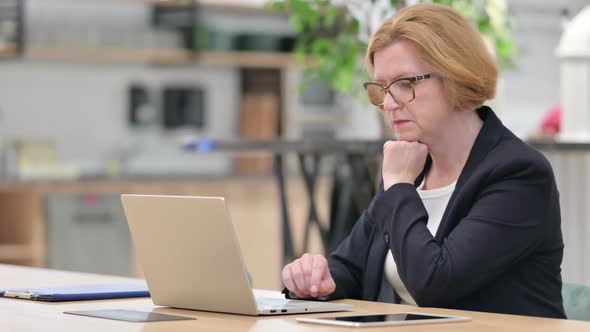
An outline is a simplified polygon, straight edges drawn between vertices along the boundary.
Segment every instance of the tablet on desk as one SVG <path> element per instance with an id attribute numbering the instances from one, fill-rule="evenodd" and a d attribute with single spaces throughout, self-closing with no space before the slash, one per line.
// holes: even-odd
<path id="1" fill-rule="evenodd" d="M 372 315 L 363 315 L 334 317 L 312 318 L 296 318 L 296 320 L 300 322 L 322 324 L 356 327 L 384 326 L 391 325 L 404 325 L 427 324 L 453 322 L 460 322 L 471 321 L 470 317 L 451 316 L 427 314 L 423 313 L 403 312 L 399 313 Z"/>

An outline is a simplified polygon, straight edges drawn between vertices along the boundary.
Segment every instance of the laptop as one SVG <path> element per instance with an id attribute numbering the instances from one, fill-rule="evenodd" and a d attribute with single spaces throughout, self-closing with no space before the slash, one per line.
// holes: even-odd
<path id="1" fill-rule="evenodd" d="M 179 308 L 249 315 L 270 315 L 338 311 L 352 310 L 353 306 L 348 304 L 295 300 L 273 297 L 266 298 L 257 296 L 251 287 L 248 275 L 224 198 L 217 197 L 145 195 L 123 194 L 121 198 L 135 247 L 138 260 L 143 270 L 154 304 Z"/>

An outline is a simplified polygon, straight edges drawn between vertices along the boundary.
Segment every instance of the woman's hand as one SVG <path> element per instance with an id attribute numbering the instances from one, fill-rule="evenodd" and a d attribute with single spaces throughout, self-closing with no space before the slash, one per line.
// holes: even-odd
<path id="1" fill-rule="evenodd" d="M 384 191 L 393 185 L 399 183 L 408 183 L 413 184 L 416 179 L 423 169 L 428 153 L 427 146 L 419 142 L 397 141 L 388 141 L 384 144 L 383 151 L 383 162 L 382 173 L 384 184 Z"/>
<path id="2" fill-rule="evenodd" d="M 282 275 L 283 282 L 287 289 L 293 293 L 298 297 L 304 298 L 313 297 L 321 297 L 326 296 L 334 292 L 335 288 L 335 283 L 330 273 L 327 261 L 325 257 L 321 255 L 312 255 L 306 253 L 300 258 L 287 265 L 283 268 Z"/>

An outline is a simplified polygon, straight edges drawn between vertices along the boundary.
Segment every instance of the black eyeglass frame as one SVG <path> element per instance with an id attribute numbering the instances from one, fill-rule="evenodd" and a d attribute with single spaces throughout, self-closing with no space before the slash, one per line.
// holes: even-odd
<path id="1" fill-rule="evenodd" d="M 415 86 L 416 82 L 424 80 L 434 76 L 431 74 L 425 74 L 423 75 L 419 75 L 412 77 L 406 77 L 397 79 L 393 81 L 386 86 L 384 86 L 377 82 L 367 82 L 363 83 L 363 87 L 367 90 L 367 86 L 371 85 L 375 85 L 381 88 L 384 92 L 384 97 L 387 92 L 395 99 L 399 102 L 390 90 L 390 87 L 397 82 L 405 80 L 410 82 L 412 89 L 412 98 L 408 101 L 403 102 L 404 104 L 413 101 L 415 98 Z M 384 101 L 379 105 L 373 104 L 376 106 L 383 106 Z M 384 99 L 385 101 L 385 96 Z M 370 97 L 369 100 L 370 102 Z"/>

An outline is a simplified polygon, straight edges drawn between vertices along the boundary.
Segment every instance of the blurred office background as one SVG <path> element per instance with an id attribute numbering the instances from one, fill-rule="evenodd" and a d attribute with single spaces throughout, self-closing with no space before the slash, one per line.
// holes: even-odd
<path id="1" fill-rule="evenodd" d="M 302 94 L 297 93 L 303 72 L 292 56 L 295 34 L 286 15 L 264 9 L 265 1 L 101 0 L 0 0 L 0 262 L 118 275 L 140 275 L 119 198 L 120 193 L 139 193 L 224 196 L 228 199 L 230 211 L 255 288 L 281 289 L 280 270 L 284 262 L 285 238 L 293 238 L 291 256 L 307 250 L 321 253 L 329 243 L 328 227 L 348 218 L 335 215 L 353 197 L 343 178 L 358 176 L 354 167 L 335 169 L 354 143 L 381 140 L 379 121 L 373 110 L 335 92 L 322 82 L 312 82 Z M 509 11 L 514 18 L 513 36 L 521 51 L 514 68 L 502 72 L 498 97 L 492 103 L 507 127 L 542 150 L 554 165 L 561 191 L 563 224 L 566 252 L 563 267 L 565 281 L 590 284 L 590 224 L 588 167 L 590 146 L 583 133 L 590 123 L 575 128 L 575 142 L 539 139 L 542 119 L 555 105 L 564 105 L 569 124 L 588 120 L 590 85 L 590 56 L 558 57 L 557 50 L 567 24 L 589 4 L 588 0 L 507 0 Z M 243 142 L 250 140 L 333 141 L 350 143 L 313 151 L 311 161 L 294 152 L 305 150 L 304 146 L 252 149 L 246 145 L 220 149 L 215 142 Z M 282 191 L 273 168 L 273 151 L 281 154 L 285 186 Z M 580 91 L 564 100 L 564 79 Z M 573 62 L 578 68 L 573 79 L 567 66 Z M 286 212 L 293 234 L 285 234 Z M 301 174 L 306 165 L 318 177 Z M 364 163 L 378 162 L 377 152 L 371 156 Z M 313 157 L 323 160 L 316 171 Z"/>

